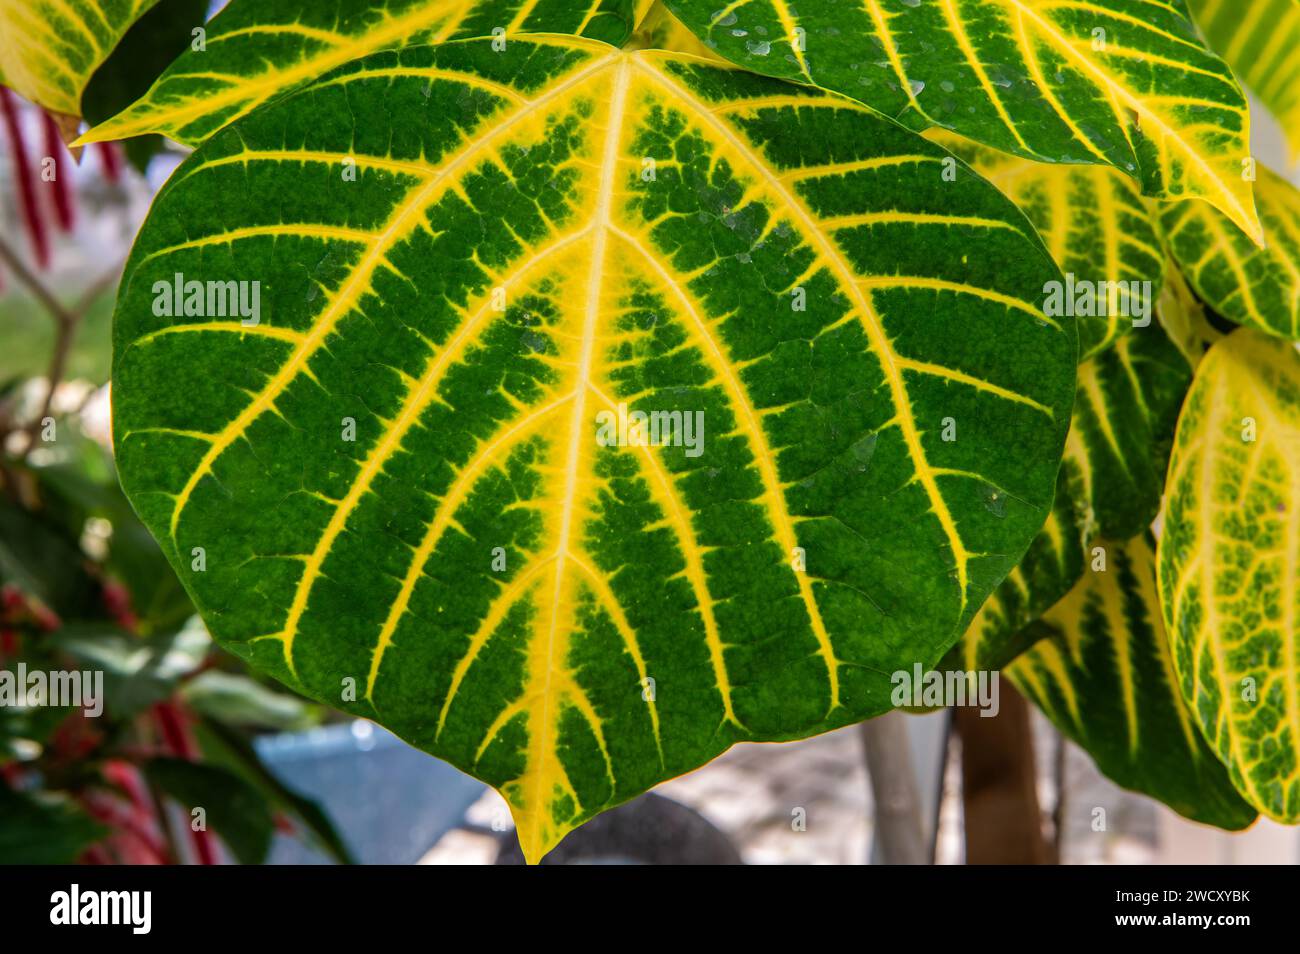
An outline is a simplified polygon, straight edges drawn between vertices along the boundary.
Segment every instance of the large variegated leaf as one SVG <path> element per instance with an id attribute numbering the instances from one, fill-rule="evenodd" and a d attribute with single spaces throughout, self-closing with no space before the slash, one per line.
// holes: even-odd
<path id="1" fill-rule="evenodd" d="M 1247 325 L 1290 339 L 1300 339 L 1300 193 L 1290 183 L 1261 166 L 1256 187 L 1257 205 L 1269 244 L 1261 249 L 1239 232 L 1225 216 L 1204 203 L 1179 202 L 1167 205 L 1162 212 L 1162 222 L 1171 252 L 1196 292 L 1219 314 L 1239 324 Z"/>
<path id="2" fill-rule="evenodd" d="M 1215 344 L 1200 364 L 1180 418 L 1170 467 L 1165 521 L 1159 547 L 1159 585 L 1182 692 L 1243 796 L 1263 813 L 1286 822 L 1300 821 L 1300 767 L 1296 755 L 1300 731 L 1300 429 L 1300 356 L 1293 345 L 1248 329 L 1238 329 Z"/>
<path id="3" fill-rule="evenodd" d="M 1119 785 L 1155 797 L 1190 819 L 1234 830 L 1245 828 L 1257 814 L 1235 791 L 1227 771 L 1204 740 L 1178 688 L 1157 595 L 1154 546 L 1144 534 L 1125 543 L 1105 542 L 1108 558 L 1105 571 L 1089 570 L 1064 599 L 1031 628 L 1034 645 L 1005 670 L 1015 685 L 1042 709 L 1059 730 L 1090 753 L 1100 770 Z"/>
<path id="4" fill-rule="evenodd" d="M 936 128 L 927 135 L 964 159 L 1026 212 L 1067 279 L 1060 290 L 1044 289 L 1045 301 L 1052 290 L 1075 317 L 1080 343 L 1081 362 L 1105 349 L 1134 325 L 1149 320 L 1161 289 L 1166 258 L 1147 203 L 1132 179 L 1109 167 L 1097 165 L 1055 165 L 1025 160 Z"/>
<path id="5" fill-rule="evenodd" d="M 1249 123 L 1246 100 L 1227 66 L 1203 45 L 1181 0 L 844 0 L 733 0 L 666 0 L 668 8 L 722 56 L 758 72 L 835 89 L 916 126 L 938 125 L 1007 152 L 1038 161 L 1108 164 L 1135 178 L 1152 197 L 1207 199 L 1258 241 L 1263 241 L 1242 163 L 1249 158 Z"/>
<path id="6" fill-rule="evenodd" d="M 82 92 L 97 67 L 108 57 L 128 28 L 158 0 L 0 0 L 0 84 L 11 88 L 29 100 L 55 113 L 78 118 Z"/>
<path id="7" fill-rule="evenodd" d="M 1190 0 L 1189 6 L 1210 47 L 1228 63 L 1245 84 L 1277 118 L 1288 141 L 1292 159 L 1300 157 L 1300 0 Z"/>
<path id="8" fill-rule="evenodd" d="M 520 33 L 574 33 L 622 46 L 648 7 L 648 0 L 338 0 L 325 4 L 286 0 L 233 0 L 209 25 L 204 49 L 192 49 L 175 61 L 142 100 L 81 136 L 80 144 L 158 133 L 185 144 L 196 145 L 233 120 L 347 62 L 375 51 L 462 38 L 496 36 L 499 44 Z"/>
<path id="9" fill-rule="evenodd" d="M 1093 542 L 1099 535 L 1119 540 L 1144 534 L 1160 508 L 1166 466 L 1178 412 L 1192 375 L 1188 363 L 1158 323 L 1135 329 L 1113 347 L 1080 366 L 1073 414 L 1052 512 L 1021 561 L 982 606 L 959 644 L 945 660 L 946 667 L 973 670 L 1002 668 L 1042 634 L 1025 628 L 1063 598 L 1094 559 Z"/>
<path id="10" fill-rule="evenodd" d="M 114 427 L 123 480 L 132 499 L 174 560 L 216 638 L 306 694 L 372 718 L 504 791 L 534 861 L 576 824 L 747 739 L 791 739 L 889 709 L 892 671 L 937 661 L 993 586 L 1019 558 L 1048 511 L 1072 393 L 1076 345 L 1071 324 L 1046 321 L 1031 301 L 1056 269 L 1022 214 L 969 170 L 947 183 L 944 151 L 849 100 L 669 53 L 621 52 L 588 40 L 468 41 L 372 55 L 236 122 L 186 160 L 156 201 L 130 260 L 115 322 Z M 261 323 L 154 311 L 176 278 L 261 283 Z M 627 412 L 671 416 L 655 443 L 606 427 Z"/>

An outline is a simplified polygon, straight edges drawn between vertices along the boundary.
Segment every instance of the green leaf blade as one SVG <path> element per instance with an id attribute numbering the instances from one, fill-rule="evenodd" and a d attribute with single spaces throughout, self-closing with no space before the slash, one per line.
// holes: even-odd
<path id="1" fill-rule="evenodd" d="M 574 825 L 747 739 L 793 739 L 887 710 L 893 670 L 936 660 L 1026 547 L 1049 507 L 1074 384 L 1074 326 L 1046 320 L 1032 302 L 1056 268 L 1015 206 L 963 167 L 961 182 L 944 181 L 945 151 L 843 98 L 660 52 L 622 53 L 586 40 L 455 42 L 368 57 L 239 122 L 194 153 L 161 194 L 134 250 L 115 323 L 115 438 L 124 484 L 222 644 L 314 698 L 370 718 L 501 789 L 515 812 L 525 853 L 535 861 Z M 176 275 L 263 283 L 260 324 L 153 310 Z M 602 440 L 619 410 L 701 415 L 703 443 Z"/>
<path id="2" fill-rule="evenodd" d="M 1160 214 L 1169 249 L 1192 287 L 1218 313 L 1236 323 L 1292 340 L 1300 340 L 1300 190 L 1267 168 L 1259 167 L 1255 191 L 1267 246 L 1261 249 L 1239 232 L 1225 216 L 1202 202 L 1167 203 Z"/>

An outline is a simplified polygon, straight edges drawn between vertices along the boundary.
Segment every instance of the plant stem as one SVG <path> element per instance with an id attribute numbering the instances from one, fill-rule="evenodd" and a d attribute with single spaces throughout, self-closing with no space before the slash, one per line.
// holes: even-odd
<path id="1" fill-rule="evenodd" d="M 26 286 L 48 311 L 55 323 L 55 341 L 47 373 L 47 386 L 40 410 L 28 427 L 28 440 L 19 457 L 24 460 L 34 447 L 44 420 L 49 416 L 57 389 L 65 374 L 68 360 L 80 321 L 85 312 L 98 296 L 115 280 L 121 266 L 116 266 L 102 275 L 86 289 L 72 307 L 64 306 L 42 281 L 24 264 L 19 256 L 4 241 L 0 239 L 0 257 L 22 284 Z"/>
<path id="2" fill-rule="evenodd" d="M 1056 863 L 1050 846 L 1044 837 L 1036 786 L 1036 776 L 1029 707 L 1024 698 L 1011 687 L 1008 680 L 1001 680 L 999 714 L 987 719 L 974 707 L 955 707 L 954 718 L 961 741 L 962 777 L 967 864 L 1045 864 Z"/>
<path id="3" fill-rule="evenodd" d="M 886 864 L 930 864 L 931 860 L 921 818 L 921 800 L 913 766 L 905 719 L 909 717 L 901 711 L 893 711 L 860 724 L 860 729 L 875 808 L 873 835 L 880 849 L 879 858 Z"/>

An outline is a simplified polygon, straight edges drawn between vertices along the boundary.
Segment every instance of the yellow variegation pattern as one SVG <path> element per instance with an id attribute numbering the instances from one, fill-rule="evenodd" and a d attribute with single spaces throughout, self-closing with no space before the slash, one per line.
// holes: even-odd
<path id="1" fill-rule="evenodd" d="M 1180 419 L 1168 477 L 1166 515 L 1159 547 L 1159 587 L 1182 692 L 1212 746 L 1227 765 L 1237 789 L 1258 810 L 1285 823 L 1300 820 L 1300 592 L 1300 356 L 1293 345 L 1243 327 L 1217 342 L 1202 360 Z"/>
<path id="2" fill-rule="evenodd" d="M 135 248 L 115 321 L 114 426 L 124 484 L 224 645 L 313 697 L 370 717 L 501 789 L 512 808 L 525 854 L 535 861 L 582 821 L 745 740 L 783 740 L 849 723 L 889 709 L 890 672 L 916 661 L 931 666 L 1024 548 L 1048 507 L 1076 365 L 1072 326 L 1045 318 L 1028 298 L 1055 269 L 1026 219 L 965 167 L 960 189 L 939 178 L 948 154 L 852 101 L 685 56 L 549 38 L 449 43 L 371 55 L 253 113 L 212 138 L 171 178 Z M 261 323 L 158 314 L 155 296 L 179 273 L 265 282 Z M 603 443 L 601 418 L 623 405 L 642 412 L 698 409 L 706 425 L 698 459 L 676 444 Z M 966 351 L 955 328 L 977 329 L 989 348 Z M 356 425 L 356 443 L 338 440 L 340 419 Z"/>
<path id="3" fill-rule="evenodd" d="M 1192 13 L 1212 49 L 1224 58 L 1251 91 L 1265 104 L 1278 120 L 1289 145 L 1292 162 L 1300 157 L 1300 2 L 1296 0 L 1189 0 Z"/>
<path id="4" fill-rule="evenodd" d="M 97 67 L 107 58 L 128 28 L 158 0 L 0 0 L 0 85 L 8 86 L 35 104 L 69 117 L 79 117 L 82 92 Z"/>
<path id="5" fill-rule="evenodd" d="M 1300 339 L 1300 191 L 1267 168 L 1259 167 L 1256 188 L 1257 205 L 1267 240 L 1267 247 L 1257 247 L 1222 214 L 1203 202 L 1168 203 L 1161 213 L 1169 248 L 1193 288 L 1216 312 L 1233 321 L 1293 340 Z"/>

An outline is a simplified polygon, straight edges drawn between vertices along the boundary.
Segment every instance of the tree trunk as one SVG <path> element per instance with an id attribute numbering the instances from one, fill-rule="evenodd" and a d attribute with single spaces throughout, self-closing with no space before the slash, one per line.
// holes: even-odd
<path id="1" fill-rule="evenodd" d="M 1000 709 L 997 716 L 986 719 L 976 707 L 958 707 L 954 709 L 956 727 L 961 739 L 961 754 L 967 864 L 1054 864 L 1057 860 L 1044 835 L 1037 793 L 1035 764 L 1028 705 L 1004 678 L 999 685 Z"/>

